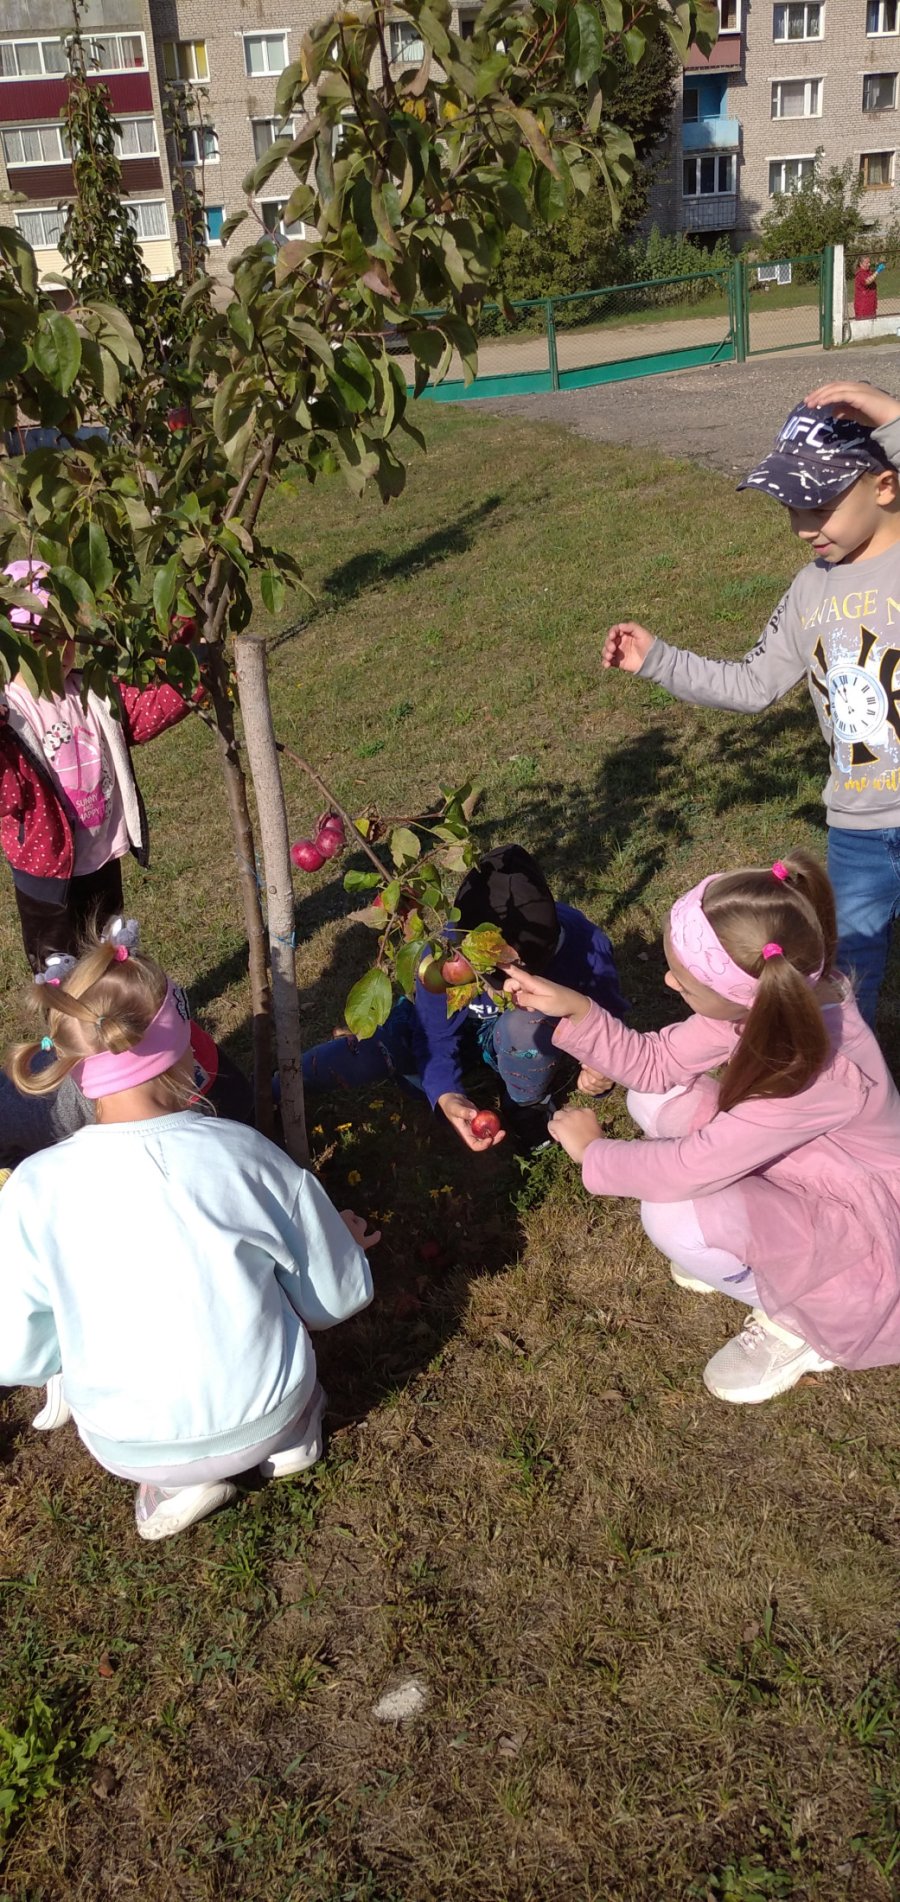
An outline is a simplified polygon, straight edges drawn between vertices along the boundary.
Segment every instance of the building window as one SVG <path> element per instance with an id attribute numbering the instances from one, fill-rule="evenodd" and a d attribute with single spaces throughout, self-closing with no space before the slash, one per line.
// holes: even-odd
<path id="1" fill-rule="evenodd" d="M 771 115 L 773 119 L 795 119 L 821 116 L 822 104 L 822 81 L 818 79 L 792 79 L 772 81 L 771 98 Z"/>
<path id="2" fill-rule="evenodd" d="M 799 189 L 806 180 L 815 176 L 816 161 L 814 156 L 803 156 L 776 159 L 769 162 L 769 194 L 772 196 L 794 192 Z"/>
<path id="3" fill-rule="evenodd" d="M 270 148 L 277 138 L 285 134 L 293 134 L 295 129 L 292 122 L 285 123 L 273 117 L 251 119 L 251 124 L 255 157 L 260 160 Z"/>
<path id="4" fill-rule="evenodd" d="M 711 153 L 683 159 L 683 197 L 691 197 L 733 194 L 735 190 L 735 160 L 733 155 L 719 155 Z"/>
<path id="5" fill-rule="evenodd" d="M 207 240 L 210 245 L 222 245 L 222 230 L 225 219 L 225 211 L 222 205 L 207 205 L 204 212 Z"/>
<path id="6" fill-rule="evenodd" d="M 244 34 L 245 69 L 248 76 L 279 75 L 287 64 L 287 33 L 274 34 Z"/>
<path id="7" fill-rule="evenodd" d="M 151 117 L 143 118 L 123 119 L 119 121 L 115 141 L 116 154 L 121 159 L 158 155 L 158 146 L 155 122 Z"/>
<path id="8" fill-rule="evenodd" d="M 720 33 L 739 32 L 741 28 L 741 0 L 719 0 Z"/>
<path id="9" fill-rule="evenodd" d="M 183 159 L 186 164 L 199 167 L 206 164 L 219 162 L 219 146 L 217 133 L 214 127 L 207 125 L 186 127 L 182 135 L 183 141 Z"/>
<path id="10" fill-rule="evenodd" d="M 865 75 L 863 81 L 863 111 L 868 112 L 876 112 L 894 110 L 896 102 L 897 73 L 876 73 Z"/>
<path id="11" fill-rule="evenodd" d="M 818 0 L 800 0 L 799 4 L 774 5 L 773 38 L 776 42 L 819 40 L 824 37 L 824 9 Z"/>
<path id="12" fill-rule="evenodd" d="M 862 184 L 865 189 L 888 189 L 893 183 L 893 165 L 894 155 L 892 151 L 862 153 L 860 160 L 860 175 Z"/>
<path id="13" fill-rule="evenodd" d="M 168 237 L 166 209 L 163 201 L 130 201 L 126 208 L 138 239 L 143 241 Z"/>
<path id="14" fill-rule="evenodd" d="M 301 220 L 288 225 L 284 221 L 285 199 L 272 200 L 258 201 L 258 208 L 266 231 L 278 239 L 283 240 L 287 238 L 301 238 L 305 236 L 305 226 Z"/>
<path id="15" fill-rule="evenodd" d="M 418 29 L 412 22 L 401 20 L 389 22 L 389 55 L 392 63 L 407 64 L 420 64 L 424 58 L 425 52 L 424 44 Z"/>
<path id="16" fill-rule="evenodd" d="M 895 35 L 900 31 L 900 0 L 868 0 L 866 23 L 866 32 L 869 37 Z"/>
<path id="17" fill-rule="evenodd" d="M 202 40 L 166 41 L 163 46 L 164 77 L 171 83 L 206 83 L 209 76 L 206 42 Z"/>
<path id="18" fill-rule="evenodd" d="M 64 74 L 67 70 L 67 59 L 64 40 L 58 37 L 50 39 L 6 40 L 0 42 L 0 75 L 4 78 L 25 78 Z"/>
<path id="19" fill-rule="evenodd" d="M 683 123 L 698 123 L 700 115 L 700 100 L 699 89 L 695 86 L 685 85 L 683 95 Z"/>
<path id="20" fill-rule="evenodd" d="M 57 123 L 40 126 L 14 127 L 2 132 L 3 154 L 7 167 L 37 166 L 67 162 L 70 158 L 70 150 L 62 127 Z"/>
<path id="21" fill-rule="evenodd" d="M 59 207 L 16 213 L 16 221 L 20 232 L 33 249 L 57 249 L 65 218 L 65 211 Z"/>
<path id="22" fill-rule="evenodd" d="M 143 36 L 139 34 L 114 34 L 105 35 L 102 39 L 92 36 L 87 43 L 88 49 L 89 70 L 99 73 L 139 69 L 146 67 L 146 53 Z"/>

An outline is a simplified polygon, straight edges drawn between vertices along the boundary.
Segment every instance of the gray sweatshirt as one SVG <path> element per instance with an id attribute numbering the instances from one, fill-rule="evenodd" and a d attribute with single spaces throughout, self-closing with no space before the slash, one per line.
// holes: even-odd
<path id="1" fill-rule="evenodd" d="M 640 670 L 640 677 L 654 681 L 683 701 L 741 712 L 759 712 L 774 703 L 806 676 L 832 767 L 823 792 L 829 825 L 845 829 L 900 827 L 900 540 L 881 555 L 852 563 L 812 562 L 798 575 L 777 606 L 759 642 L 738 662 L 712 660 L 656 640 Z M 873 432 L 892 461 L 900 468 L 900 424 L 899 420 Z"/>

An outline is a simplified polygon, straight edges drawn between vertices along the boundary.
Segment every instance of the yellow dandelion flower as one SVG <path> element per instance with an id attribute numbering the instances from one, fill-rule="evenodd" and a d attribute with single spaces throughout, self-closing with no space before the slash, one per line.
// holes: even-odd
<path id="1" fill-rule="evenodd" d="M 429 1192 L 430 1198 L 436 1201 L 439 1198 L 441 1191 L 437 1189 L 431 1189 Z"/>
<path id="2" fill-rule="evenodd" d="M 439 1193 L 443 1195 L 449 1195 L 453 1193 L 451 1185 L 442 1185 Z"/>
<path id="3" fill-rule="evenodd" d="M 313 1135 L 324 1135 L 324 1127 L 320 1124 L 313 1126 Z"/>
<path id="4" fill-rule="evenodd" d="M 380 1111 L 384 1106 L 383 1099 L 377 1099 L 370 1102 L 369 1109 L 373 1111 Z"/>
<path id="5" fill-rule="evenodd" d="M 345 1133 L 352 1130 L 353 1125 L 350 1121 L 336 1126 L 337 1133 Z"/>
<path id="6" fill-rule="evenodd" d="M 354 1186 L 358 1185 L 361 1181 L 361 1176 L 359 1171 L 355 1170 L 351 1170 L 348 1174 L 347 1180 L 349 1185 Z"/>
<path id="7" fill-rule="evenodd" d="M 397 1113 L 393 1113 L 390 1117 L 390 1122 L 395 1125 L 399 1124 L 401 1121 L 401 1116 Z"/>
<path id="8" fill-rule="evenodd" d="M 382 1224 L 389 1222 L 393 1219 L 394 1211 L 392 1210 L 384 1210 L 379 1218 L 373 1216 L 372 1220 L 379 1219 Z"/>

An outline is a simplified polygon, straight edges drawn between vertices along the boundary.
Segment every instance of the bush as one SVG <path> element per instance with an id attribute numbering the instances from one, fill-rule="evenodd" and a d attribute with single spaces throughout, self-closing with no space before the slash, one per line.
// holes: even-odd
<path id="1" fill-rule="evenodd" d="M 776 195 L 760 226 L 758 254 L 761 259 L 772 261 L 793 259 L 819 253 L 828 244 L 843 244 L 851 255 L 870 247 L 874 225 L 863 216 L 861 205 L 863 189 L 860 174 L 849 158 L 842 167 L 833 166 L 826 173 L 818 169 L 794 191 Z M 801 265 L 795 275 L 802 281 L 813 281 L 817 275 L 817 264 Z"/>
<path id="2" fill-rule="evenodd" d="M 709 247 L 700 244 L 684 233 L 665 235 L 655 225 L 648 237 L 629 246 L 624 259 L 628 274 L 622 281 L 649 284 L 654 280 L 673 278 L 692 278 L 691 282 L 666 284 L 654 283 L 646 301 L 653 306 L 698 301 L 719 291 L 720 285 L 701 274 L 729 270 L 734 259 L 729 239 L 722 237 Z"/>

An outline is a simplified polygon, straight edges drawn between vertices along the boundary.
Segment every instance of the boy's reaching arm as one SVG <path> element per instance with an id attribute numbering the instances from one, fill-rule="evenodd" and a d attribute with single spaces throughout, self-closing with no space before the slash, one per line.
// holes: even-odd
<path id="1" fill-rule="evenodd" d="M 603 648 L 603 667 L 621 669 L 659 684 L 675 697 L 692 704 L 714 706 L 738 712 L 761 712 L 797 685 L 806 670 L 802 623 L 791 587 L 781 599 L 757 645 L 738 661 L 718 661 L 667 644 L 634 622 L 621 622 L 611 628 Z"/>

